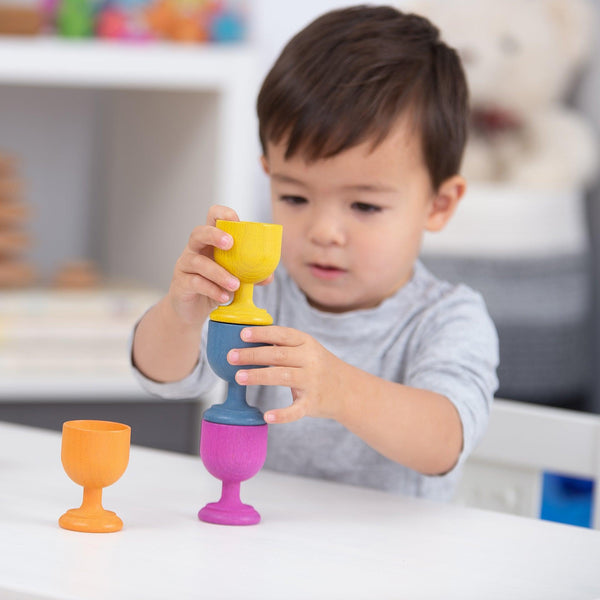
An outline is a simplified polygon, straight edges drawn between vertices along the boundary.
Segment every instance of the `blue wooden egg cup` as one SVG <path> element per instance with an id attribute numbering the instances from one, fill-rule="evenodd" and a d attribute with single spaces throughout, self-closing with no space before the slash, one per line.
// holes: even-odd
<path id="1" fill-rule="evenodd" d="M 212 405 L 203 415 L 203 419 L 215 423 L 234 425 L 265 425 L 263 414 L 258 408 L 249 406 L 246 401 L 246 386 L 239 385 L 235 380 L 235 375 L 240 367 L 232 365 L 227 361 L 227 354 L 233 348 L 256 347 L 264 344 L 244 342 L 240 336 L 241 330 L 248 325 L 228 323 L 210 320 L 208 328 L 207 349 L 207 358 L 211 367 L 218 376 L 228 382 L 228 391 L 225 403 Z M 244 369 L 255 368 L 259 367 L 246 365 Z"/>

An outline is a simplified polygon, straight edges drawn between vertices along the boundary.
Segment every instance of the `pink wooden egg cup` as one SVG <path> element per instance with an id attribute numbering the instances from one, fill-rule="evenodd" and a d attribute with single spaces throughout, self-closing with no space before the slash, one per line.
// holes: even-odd
<path id="1" fill-rule="evenodd" d="M 252 525 L 260 522 L 260 514 L 251 506 L 240 501 L 240 483 L 251 478 L 261 469 L 265 461 L 267 450 L 268 425 L 247 426 L 221 424 L 203 420 L 201 434 L 200 455 L 205 466 L 212 475 L 222 481 L 222 494 L 219 501 L 208 504 L 198 512 L 199 519 L 206 522 L 227 525 Z"/>

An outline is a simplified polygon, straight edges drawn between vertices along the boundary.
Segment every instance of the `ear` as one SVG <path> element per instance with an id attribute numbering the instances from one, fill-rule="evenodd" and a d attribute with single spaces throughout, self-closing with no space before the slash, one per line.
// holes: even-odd
<path id="1" fill-rule="evenodd" d="M 261 155 L 260 160 L 262 168 L 264 172 L 268 177 L 270 173 L 270 169 L 269 165 L 268 160 L 265 155 Z"/>
<path id="2" fill-rule="evenodd" d="M 460 175 L 455 175 L 445 180 L 439 187 L 432 200 L 429 214 L 426 223 L 425 229 L 429 231 L 439 231 L 444 228 L 454 213 L 460 200 L 464 194 L 466 189 L 466 181 Z"/>

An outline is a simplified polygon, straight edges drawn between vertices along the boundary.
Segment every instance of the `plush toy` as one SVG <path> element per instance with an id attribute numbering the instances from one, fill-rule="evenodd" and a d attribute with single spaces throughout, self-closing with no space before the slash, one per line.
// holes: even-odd
<path id="1" fill-rule="evenodd" d="M 591 183 L 597 167 L 598 150 L 593 130 L 583 116 L 566 104 L 582 65 L 590 52 L 595 14 L 587 0 L 416 0 L 410 3 L 410 10 L 427 16 L 441 29 L 443 39 L 459 51 L 466 71 L 470 89 L 471 129 L 463 166 L 463 173 L 470 181 L 497 182 L 544 189 L 581 188 Z"/>

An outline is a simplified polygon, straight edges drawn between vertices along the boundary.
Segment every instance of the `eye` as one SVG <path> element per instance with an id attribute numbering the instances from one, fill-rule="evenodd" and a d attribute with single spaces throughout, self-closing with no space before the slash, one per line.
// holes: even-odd
<path id="1" fill-rule="evenodd" d="M 281 201 L 291 205 L 294 206 L 298 206 L 307 203 L 307 199 L 303 197 L 297 196 L 292 196 L 287 195 L 279 197 Z"/>
<path id="2" fill-rule="evenodd" d="M 372 214 L 377 213 L 382 211 L 382 207 L 371 204 L 362 202 L 356 202 L 352 204 L 352 209 L 358 212 L 366 214 Z"/>

